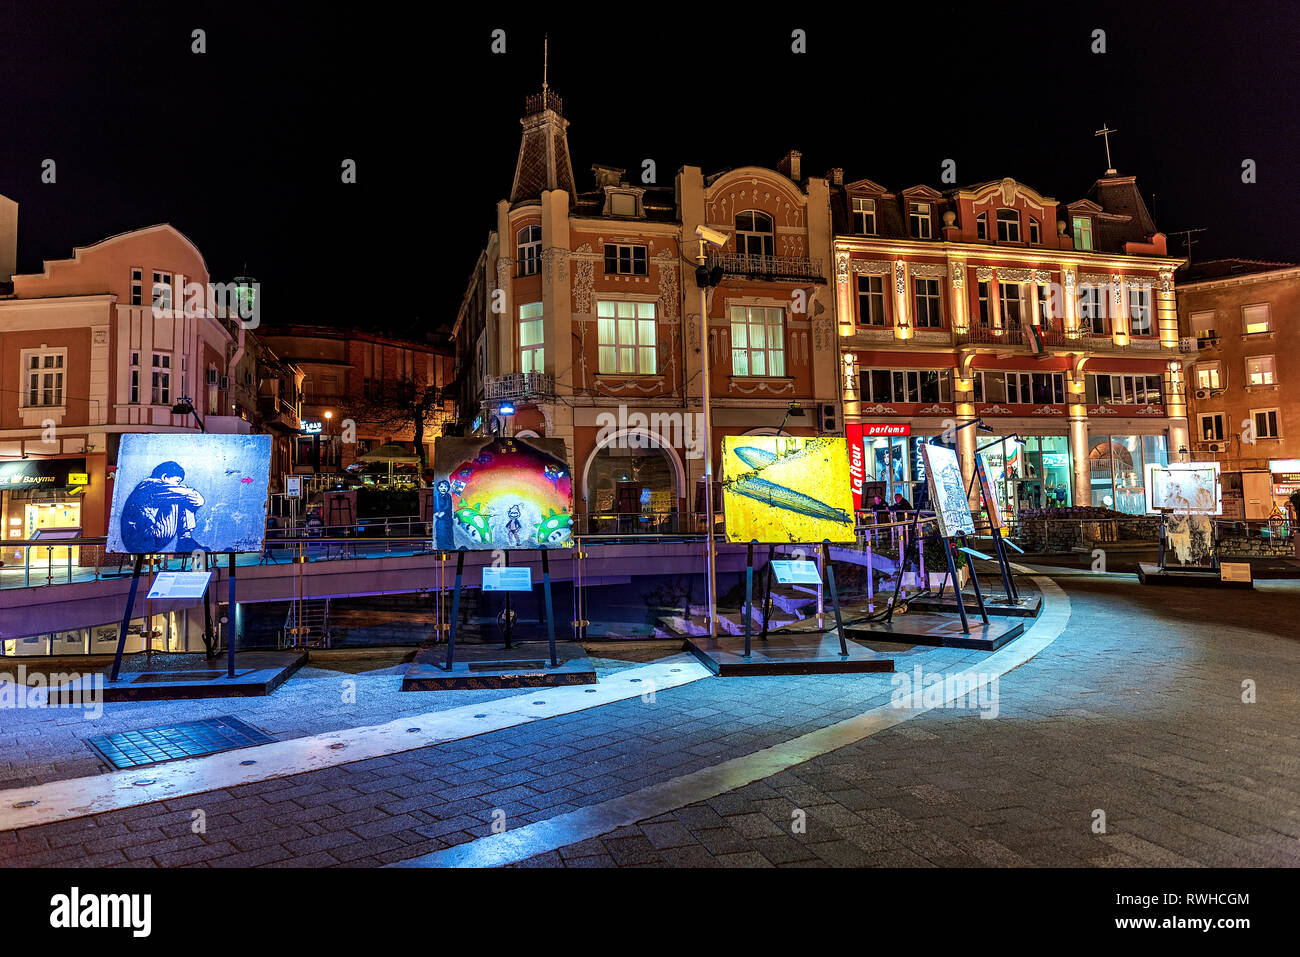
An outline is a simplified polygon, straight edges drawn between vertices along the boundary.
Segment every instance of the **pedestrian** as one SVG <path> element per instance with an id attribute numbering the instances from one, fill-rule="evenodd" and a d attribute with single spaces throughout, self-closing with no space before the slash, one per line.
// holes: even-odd
<path id="1" fill-rule="evenodd" d="M 905 499 L 901 493 L 895 493 L 891 510 L 897 512 L 910 512 L 914 510 L 912 503 Z"/>

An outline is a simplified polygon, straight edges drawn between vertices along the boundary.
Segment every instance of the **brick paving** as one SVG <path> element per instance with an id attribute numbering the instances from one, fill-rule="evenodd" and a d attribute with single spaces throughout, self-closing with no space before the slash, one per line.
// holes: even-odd
<path id="1" fill-rule="evenodd" d="M 884 866 L 1300 864 L 1300 737 L 1293 720 L 1300 697 L 1300 643 L 1292 620 L 1300 586 L 1269 582 L 1252 596 L 1185 589 L 1139 588 L 1131 579 L 1063 577 L 1074 611 L 1064 634 L 1034 659 L 1001 679 L 998 717 L 986 720 L 969 711 L 935 711 L 742 788 L 524 861 L 525 866 Z M 401 861 L 487 836 L 502 813 L 507 828 L 551 818 L 777 744 L 888 702 L 889 675 L 708 679 L 659 693 L 652 702 L 634 699 L 419 750 L 0 835 L 0 866 L 370 866 Z M 956 670 L 986 658 L 982 653 L 926 648 L 901 658 L 900 672 L 918 660 L 929 671 Z M 423 712 L 439 707 L 439 695 L 408 695 Z M 1242 704 L 1242 680 L 1257 682 L 1258 703 Z M 1106 834 L 1092 833 L 1093 812 L 1106 812 Z M 791 829 L 796 811 L 806 816 L 806 828 Z"/>

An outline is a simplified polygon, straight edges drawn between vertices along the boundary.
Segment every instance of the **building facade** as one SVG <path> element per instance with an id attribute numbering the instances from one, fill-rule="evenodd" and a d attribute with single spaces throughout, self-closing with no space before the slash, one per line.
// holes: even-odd
<path id="1" fill-rule="evenodd" d="M 1224 476 L 1225 510 L 1250 519 L 1266 519 L 1300 487 L 1300 330 L 1293 319 L 1300 310 L 1300 268 L 1293 264 L 1233 259 L 1194 264 L 1177 274 L 1178 317 L 1185 350 L 1190 356 L 1188 373 L 1194 458 L 1220 462 Z"/>
<path id="2" fill-rule="evenodd" d="M 1066 205 L 1010 178 L 942 192 L 923 185 L 895 192 L 866 179 L 846 183 L 837 169 L 831 173 L 836 298 L 847 430 L 855 457 L 861 447 L 863 477 L 914 501 L 923 477 L 917 444 L 955 426 L 958 450 L 968 480 L 976 447 L 981 446 L 1004 510 L 1082 505 L 1144 513 L 1144 465 L 1166 463 L 1189 441 L 1172 277 L 1181 260 L 1166 255 L 1165 237 L 1155 229 L 1133 178 L 1108 171 L 1081 200 Z M 995 432 L 992 437 L 966 425 L 977 417 Z"/>

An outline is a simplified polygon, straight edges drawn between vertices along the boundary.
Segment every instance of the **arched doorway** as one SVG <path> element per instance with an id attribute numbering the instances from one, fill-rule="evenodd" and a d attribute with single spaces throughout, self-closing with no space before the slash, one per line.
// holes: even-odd
<path id="1" fill-rule="evenodd" d="M 678 531 L 678 510 L 684 483 L 684 470 L 674 451 L 661 445 L 654 435 L 629 430 L 612 436 L 591 454 L 585 467 L 584 480 L 588 517 L 587 525 L 589 533 L 664 533 Z"/>

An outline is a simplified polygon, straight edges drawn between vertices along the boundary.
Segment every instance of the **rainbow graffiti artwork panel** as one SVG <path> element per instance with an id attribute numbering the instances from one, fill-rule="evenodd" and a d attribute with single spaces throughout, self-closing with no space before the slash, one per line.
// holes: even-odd
<path id="1" fill-rule="evenodd" d="M 441 437 L 435 441 L 433 527 L 435 544 L 438 549 L 507 550 L 569 547 L 572 543 L 572 477 L 562 439 L 532 438 L 475 438 Z"/>
<path id="2" fill-rule="evenodd" d="M 854 542 L 854 514 L 847 439 L 828 437 L 758 436 L 723 436 L 723 504 L 727 542 L 793 543 Z"/>

